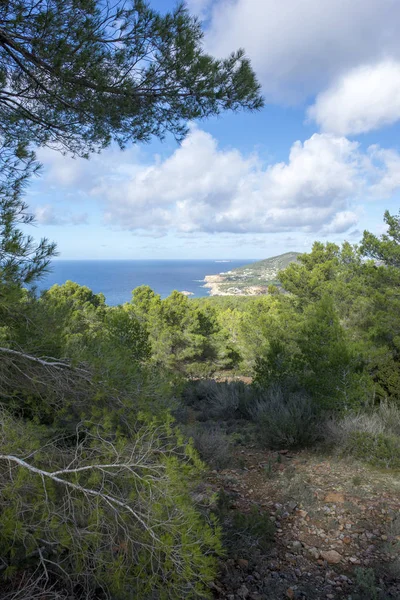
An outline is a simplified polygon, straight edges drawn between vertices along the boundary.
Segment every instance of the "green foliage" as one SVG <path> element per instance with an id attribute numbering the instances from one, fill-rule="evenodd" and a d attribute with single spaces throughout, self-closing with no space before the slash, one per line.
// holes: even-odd
<path id="1" fill-rule="evenodd" d="M 356 598 L 368 600 L 376 600 L 379 598 L 379 594 L 378 590 L 376 586 L 376 576 L 374 570 L 371 568 L 359 568 L 359 567 L 355 569 L 355 582 Z"/>
<path id="2" fill-rule="evenodd" d="M 364 431 L 354 431 L 349 436 L 345 447 L 344 452 L 378 467 L 391 468 L 397 469 L 400 468 L 400 437 L 381 433 L 375 434 Z"/>
<path id="3" fill-rule="evenodd" d="M 347 407 L 366 402 L 373 396 L 379 401 L 388 398 L 399 401 L 399 323 L 396 316 L 400 308 L 397 290 L 400 283 L 400 270 L 389 260 L 380 266 L 363 260 L 363 254 L 369 254 L 364 243 L 360 250 L 346 243 L 341 247 L 331 244 L 315 243 L 310 254 L 300 255 L 298 263 L 290 265 L 281 275 L 283 286 L 292 293 L 293 304 L 303 324 L 298 341 L 302 355 L 306 359 L 303 385 L 309 386 L 312 393 L 316 390 L 324 404 L 341 407 Z M 395 255 L 396 237 L 395 226 L 396 220 L 391 219 L 389 238 L 380 241 L 390 243 L 391 250 Z"/>
<path id="4" fill-rule="evenodd" d="M 176 372 L 193 376 L 208 376 L 217 369 L 223 367 L 231 367 L 236 359 L 234 351 L 230 348 L 226 334 L 222 329 L 217 318 L 217 312 L 211 305 L 198 306 L 184 295 L 175 291 L 163 301 L 147 286 L 142 286 L 134 290 L 131 304 L 125 306 L 126 310 L 132 312 L 147 330 L 151 349 L 152 359 L 155 364 Z"/>
<path id="5" fill-rule="evenodd" d="M 320 299 L 327 289 L 337 276 L 338 267 L 340 263 L 340 248 L 335 244 L 329 243 L 324 246 L 321 242 L 315 242 L 310 254 L 302 254 L 297 257 L 298 262 L 291 263 L 285 270 L 280 273 L 280 279 L 283 287 L 288 291 L 295 294 L 302 301 L 312 301 Z"/>
<path id="6" fill-rule="evenodd" d="M 39 166 L 34 157 L 33 153 L 28 150 L 25 144 L 16 142 L 3 137 L 0 141 L 0 162 L 1 166 L 0 183 L 0 317 L 2 325 L 11 323 L 18 319 L 16 312 L 18 305 L 23 296 L 22 285 L 31 283 L 45 272 L 49 264 L 51 258 L 55 253 L 55 246 L 43 238 L 37 245 L 31 236 L 25 234 L 19 227 L 34 223 L 33 215 L 29 214 L 27 206 L 23 199 L 23 192 L 29 178 L 38 171 Z"/>
<path id="7" fill-rule="evenodd" d="M 7 572 L 2 574 L 2 589 L 14 586 L 24 571 L 45 572 L 50 584 L 62 589 L 79 589 L 86 598 L 95 598 L 99 586 L 107 596 L 124 598 L 131 594 L 141 598 L 155 592 L 161 598 L 196 597 L 204 593 L 204 587 L 215 575 L 213 554 L 221 551 L 217 530 L 211 522 L 207 524 L 193 506 L 190 497 L 191 485 L 196 482 L 201 466 L 189 445 L 185 447 L 168 422 L 152 422 L 148 419 L 130 432 L 129 437 L 115 437 L 104 421 L 95 425 L 83 424 L 77 430 L 76 442 L 53 440 L 49 428 L 15 421 L 3 412 L 0 432 L 2 449 L 0 479 L 1 502 L 0 527 L 2 532 L 0 550 Z M 7 457 L 21 453 L 32 458 L 20 466 Z M 40 470 L 35 472 L 24 465 Z"/>
<path id="8" fill-rule="evenodd" d="M 351 343 L 341 325 L 332 299 L 325 295 L 321 300 L 313 304 L 305 314 L 306 319 L 298 341 L 304 363 L 304 372 L 302 378 L 305 387 L 319 403 L 322 407 L 340 409 L 346 409 L 364 403 L 368 396 L 368 381 L 364 373 L 364 366 L 363 357 L 358 351 L 357 347 Z"/>
<path id="9" fill-rule="evenodd" d="M 9 138 L 56 146 L 82 155 L 105 148 L 114 139 L 121 147 L 130 142 L 145 142 L 152 136 L 163 137 L 168 131 L 180 140 L 187 131 L 187 122 L 218 114 L 225 110 L 257 110 L 263 106 L 259 85 L 243 50 L 238 50 L 224 60 L 216 60 L 204 52 L 202 43 L 203 33 L 199 21 L 181 4 L 166 14 L 157 13 L 143 0 L 121 5 L 90 0 L 11 1 L 1 4 L 0 13 L 2 32 L 0 43 L 1 70 L 0 82 L 3 98 L 0 119 L 2 130 Z"/>
<path id="10" fill-rule="evenodd" d="M 376 260 L 381 261 L 387 266 L 393 266 L 400 269 L 400 215 L 391 215 L 388 210 L 384 212 L 384 221 L 388 228 L 387 233 L 382 235 L 379 239 L 374 235 L 368 231 L 364 231 L 363 239 L 360 250 L 363 255 Z"/>
<path id="11" fill-rule="evenodd" d="M 293 380 L 299 377 L 300 360 L 299 352 L 294 351 L 289 345 L 284 343 L 284 341 L 270 337 L 268 348 L 263 355 L 256 358 L 254 373 L 254 383 L 258 386 L 265 389 L 274 384 L 281 384 L 285 385 L 289 380 Z"/>

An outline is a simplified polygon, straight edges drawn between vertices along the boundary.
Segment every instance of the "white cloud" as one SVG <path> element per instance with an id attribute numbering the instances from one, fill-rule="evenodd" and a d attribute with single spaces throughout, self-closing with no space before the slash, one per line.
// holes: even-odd
<path id="1" fill-rule="evenodd" d="M 308 111 L 308 116 L 316 122 L 322 130 L 341 135 L 358 134 L 372 130 L 391 124 L 400 119 L 400 63 L 393 60 L 387 60 L 371 65 L 364 65 L 351 70 L 340 78 L 325 91 L 317 96 L 315 103 Z"/>
<path id="2" fill-rule="evenodd" d="M 382 197 L 386 198 L 391 196 L 396 190 L 400 188 L 400 156 L 395 150 L 381 149 L 378 145 L 374 145 L 369 148 L 369 154 L 374 170 L 374 180 L 370 188 L 370 195 L 373 197 Z"/>
<path id="3" fill-rule="evenodd" d="M 88 220 L 88 215 L 85 213 L 76 214 L 69 212 L 62 214 L 56 212 L 51 204 L 47 204 L 36 207 L 35 212 L 35 218 L 36 222 L 42 225 L 64 225 L 68 224 L 75 225 L 87 224 Z"/>
<path id="4" fill-rule="evenodd" d="M 90 164 L 90 175 L 86 173 L 81 182 L 81 193 L 92 201 L 99 201 L 106 225 L 153 236 L 161 236 L 173 232 L 181 235 L 199 233 L 261 234 L 279 232 L 300 232 L 325 235 L 340 234 L 354 228 L 359 219 L 361 202 L 391 197 L 400 187 L 400 157 L 397 152 L 373 145 L 364 153 L 356 141 L 326 133 L 315 134 L 303 142 L 297 141 L 291 147 L 287 162 L 264 164 L 256 154 L 246 155 L 233 148 L 219 148 L 216 140 L 208 133 L 194 127 L 182 144 L 166 159 L 156 156 L 151 164 L 146 163 L 135 151 L 119 154 L 119 161 L 114 160 L 113 150 L 107 150 Z M 52 212 L 50 204 L 38 209 L 37 218 L 42 223 L 73 222 L 71 214 L 60 217 Z M 45 171 L 45 177 L 56 185 L 58 169 L 52 170 L 51 163 Z M 60 189 L 65 186 L 62 176 L 58 183 Z M 83 168 L 88 165 L 87 161 L 82 161 Z M 75 189 L 76 184 L 71 184 L 69 189 Z"/>
<path id="5" fill-rule="evenodd" d="M 317 93 L 343 72 L 358 65 L 380 60 L 388 56 L 400 58 L 400 2 L 396 0 L 297 0 L 215 0 L 210 12 L 210 21 L 206 37 L 207 50 L 219 56 L 224 56 L 238 47 L 244 47 L 263 84 L 263 89 L 268 100 L 281 101 L 301 101 L 313 94 Z"/>
<path id="6" fill-rule="evenodd" d="M 74 159 L 70 157 L 65 157 L 62 153 L 52 149 L 43 147 L 36 150 L 37 158 L 42 164 L 51 165 L 51 170 L 48 170 L 46 175 L 47 183 L 68 186 L 76 184 L 82 176 L 83 166 L 83 161 L 79 159 Z"/>
<path id="7" fill-rule="evenodd" d="M 291 148 L 288 161 L 265 166 L 256 155 L 244 156 L 236 149 L 219 150 L 216 140 L 209 134 L 194 128 L 179 148 L 167 160 L 155 162 L 152 166 L 132 164 L 132 176 L 127 176 L 128 168 L 124 170 L 125 176 L 112 186 L 113 172 L 104 168 L 91 192 L 92 196 L 101 198 L 105 207 L 105 222 L 129 230 L 148 230 L 160 232 L 205 232 L 258 233 L 288 231 L 298 231 L 318 233 L 343 233 L 358 222 L 358 202 L 365 197 L 378 198 L 387 197 L 400 186 L 399 168 L 400 158 L 396 152 L 383 150 L 374 145 L 366 154 L 362 153 L 357 142 L 327 134 L 315 134 L 303 143 L 295 142 Z"/>
<path id="8" fill-rule="evenodd" d="M 44 167 L 41 179 L 49 190 L 57 189 L 57 192 L 60 187 L 72 187 L 81 191 L 85 191 L 90 190 L 93 185 L 93 181 L 97 178 L 99 172 L 101 173 L 105 166 L 110 174 L 112 173 L 115 181 L 124 176 L 127 170 L 132 174 L 132 164 L 140 159 L 141 150 L 138 146 L 134 146 L 124 153 L 116 146 L 112 146 L 101 154 L 92 154 L 89 159 L 74 158 L 49 148 L 39 148 L 36 153 L 39 161 L 42 163 Z"/>

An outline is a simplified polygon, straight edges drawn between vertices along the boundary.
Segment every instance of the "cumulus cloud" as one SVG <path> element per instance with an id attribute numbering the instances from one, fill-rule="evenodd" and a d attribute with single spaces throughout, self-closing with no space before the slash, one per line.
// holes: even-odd
<path id="1" fill-rule="evenodd" d="M 77 189 L 82 192 L 90 190 L 93 185 L 93 182 L 106 165 L 110 175 L 112 173 L 114 181 L 124 176 L 127 170 L 131 175 L 134 162 L 140 159 L 141 154 L 138 146 L 133 146 L 122 154 L 120 148 L 113 146 L 106 150 L 103 154 L 97 154 L 91 155 L 89 159 L 73 158 L 69 156 L 48 148 L 39 148 L 36 153 L 39 160 L 44 167 L 41 179 L 45 184 L 48 189 L 57 189 L 61 187 Z"/>
<path id="2" fill-rule="evenodd" d="M 318 124 L 323 131 L 333 132 L 338 135 L 359 134 L 391 124 L 400 119 L 400 62 L 388 59 L 373 65 L 364 65 L 351 70 L 341 77 L 326 90 L 317 96 L 315 103 L 308 111 L 308 116 Z"/>
<path id="3" fill-rule="evenodd" d="M 46 204 L 37 207 L 35 211 L 35 218 L 36 222 L 42 225 L 77 225 L 86 224 L 88 221 L 88 215 L 85 213 L 74 214 L 69 212 L 62 214 L 57 213 L 52 205 Z"/>
<path id="4" fill-rule="evenodd" d="M 263 233 L 268 232 L 297 231 L 319 233 L 343 233 L 358 222 L 358 201 L 366 196 L 377 198 L 387 197 L 400 186 L 399 167 L 400 156 L 395 152 L 384 150 L 374 145 L 367 153 L 362 153 L 357 142 L 329 134 L 315 134 L 303 143 L 299 141 L 293 144 L 287 161 L 265 166 L 256 155 L 245 156 L 235 149 L 220 149 L 211 134 L 195 128 L 176 151 L 168 159 L 152 164 L 132 167 L 133 175 L 119 180 L 117 185 L 109 185 L 114 176 L 105 170 L 90 194 L 103 200 L 105 211 L 105 221 L 110 225 L 116 225 L 128 230 L 177 231 L 182 233 L 197 232 Z"/>
<path id="5" fill-rule="evenodd" d="M 93 202 L 98 201 L 102 209 L 105 223 L 109 226 L 137 232 L 143 235 L 162 236 L 171 232 L 190 236 L 201 233 L 259 234 L 279 232 L 300 232 L 325 235 L 341 234 L 355 227 L 361 214 L 360 204 L 366 200 L 378 200 L 391 197 L 400 187 L 400 156 L 397 152 L 373 145 L 364 153 L 358 142 L 328 133 L 317 133 L 303 142 L 297 141 L 291 147 L 287 161 L 267 165 L 256 153 L 245 155 L 235 148 L 220 148 L 215 137 L 194 126 L 189 135 L 171 155 L 164 159 L 156 156 L 150 164 L 135 152 L 119 154 L 119 161 L 113 159 L 113 151 L 106 151 L 90 165 L 90 174 L 82 180 L 82 193 Z M 59 216 L 52 211 L 51 205 L 45 205 L 37 210 L 37 219 L 43 223 L 74 223 L 78 218 L 70 214 Z M 44 175 L 56 183 L 57 168 L 53 173 L 51 163 Z M 60 179 L 59 186 L 66 187 Z"/>
<path id="6" fill-rule="evenodd" d="M 400 3 L 396 0 L 291 0 L 280 1 L 274 0 L 215 0 L 209 11 L 209 24 L 206 34 L 206 46 L 209 51 L 219 56 L 224 56 L 238 47 L 244 47 L 263 84 L 263 89 L 268 100 L 290 102 L 303 100 L 311 95 L 319 92 L 344 71 L 361 64 L 380 60 L 387 56 L 400 58 Z"/>

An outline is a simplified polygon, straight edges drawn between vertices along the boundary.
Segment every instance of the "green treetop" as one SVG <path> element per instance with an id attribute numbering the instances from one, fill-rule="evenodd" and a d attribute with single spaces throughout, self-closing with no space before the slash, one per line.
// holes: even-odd
<path id="1" fill-rule="evenodd" d="M 224 110 L 259 109 L 263 102 L 255 75 L 242 49 L 237 51 L 224 60 L 217 60 L 205 53 L 202 46 L 203 33 L 199 22 L 181 2 L 174 11 L 162 15 L 151 9 L 145 0 L 130 0 L 122 3 L 102 2 L 96 0 L 10 0 L 0 4 L 0 132 L 9 134 L 20 140 L 53 146 L 84 155 L 104 147 L 114 140 L 122 147 L 128 142 L 148 141 L 151 136 L 163 137 L 169 131 L 179 140 L 186 134 L 188 121 L 218 114 Z"/>
<path id="2" fill-rule="evenodd" d="M 364 256 L 381 261 L 387 266 L 400 267 L 400 214 L 396 216 L 390 214 L 388 210 L 384 212 L 384 220 L 388 228 L 387 233 L 378 238 L 373 234 L 367 231 L 364 231 L 361 250 Z"/>

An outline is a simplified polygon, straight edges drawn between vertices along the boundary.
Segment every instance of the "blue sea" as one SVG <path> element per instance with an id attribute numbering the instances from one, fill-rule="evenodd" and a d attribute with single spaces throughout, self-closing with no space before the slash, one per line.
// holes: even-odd
<path id="1" fill-rule="evenodd" d="M 52 261 L 51 272 L 42 279 L 37 286 L 39 290 L 45 290 L 55 284 L 63 284 L 67 279 L 86 286 L 96 293 L 102 292 L 105 296 L 108 305 L 118 305 L 130 300 L 132 290 L 141 285 L 148 285 L 163 298 L 167 297 L 173 290 L 193 292 L 193 297 L 204 297 L 208 295 L 208 288 L 204 288 L 204 276 L 224 272 L 251 263 L 252 259 L 235 260 L 226 261 L 206 260 L 62 260 Z"/>

